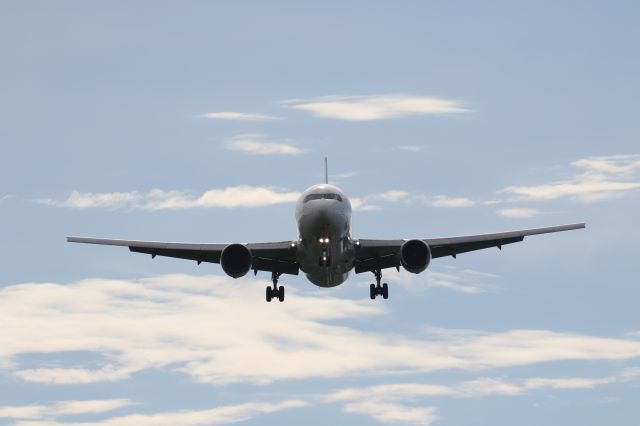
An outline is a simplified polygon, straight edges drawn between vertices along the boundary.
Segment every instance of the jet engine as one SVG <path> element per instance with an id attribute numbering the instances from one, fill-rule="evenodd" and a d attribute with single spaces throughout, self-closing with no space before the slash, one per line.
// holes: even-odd
<path id="1" fill-rule="evenodd" d="M 423 272 L 429 264 L 431 259 L 431 252 L 429 246 L 424 241 L 417 239 L 413 239 L 402 244 L 399 255 L 402 266 L 408 271 L 415 274 Z"/>
<path id="2" fill-rule="evenodd" d="M 226 274 L 234 278 L 238 278 L 247 274 L 251 267 L 252 263 L 252 255 L 250 250 L 245 246 L 241 244 L 231 244 L 226 246 L 221 253 L 220 264 Z"/>

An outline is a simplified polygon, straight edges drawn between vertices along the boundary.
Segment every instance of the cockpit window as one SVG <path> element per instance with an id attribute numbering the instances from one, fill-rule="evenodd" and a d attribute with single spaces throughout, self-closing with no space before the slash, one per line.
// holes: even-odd
<path id="1" fill-rule="evenodd" d="M 327 193 L 325 194 L 310 194 L 305 197 L 304 201 L 305 203 L 312 200 L 327 199 L 331 199 L 336 200 L 342 202 L 342 198 L 338 194 L 332 193 Z"/>

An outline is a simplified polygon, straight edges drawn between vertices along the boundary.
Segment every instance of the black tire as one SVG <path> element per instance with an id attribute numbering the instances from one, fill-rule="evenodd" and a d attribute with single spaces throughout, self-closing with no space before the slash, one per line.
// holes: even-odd
<path id="1" fill-rule="evenodd" d="M 283 302 L 285 298 L 285 290 L 284 286 L 280 286 L 280 288 L 278 292 L 278 298 L 280 302 Z"/>
<path id="2" fill-rule="evenodd" d="M 388 287 L 387 283 L 383 283 L 382 290 L 382 294 L 384 299 L 388 299 Z"/>
<path id="3" fill-rule="evenodd" d="M 272 290 L 270 286 L 267 286 L 266 289 L 266 300 L 267 302 L 271 302 L 272 298 Z"/>
<path id="4" fill-rule="evenodd" d="M 370 284 L 370 299 L 373 300 L 376 298 L 376 289 L 374 284 Z"/>

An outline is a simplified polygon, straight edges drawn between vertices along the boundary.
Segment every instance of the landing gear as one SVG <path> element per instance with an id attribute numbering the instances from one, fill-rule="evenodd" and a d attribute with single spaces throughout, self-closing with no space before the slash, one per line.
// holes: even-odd
<path id="1" fill-rule="evenodd" d="M 380 284 L 381 279 L 382 277 L 381 270 L 378 269 L 373 271 L 376 280 L 376 284 L 370 284 L 370 299 L 374 300 L 378 295 L 382 295 L 383 299 L 388 299 L 388 284 L 386 283 Z"/>
<path id="2" fill-rule="evenodd" d="M 269 286 L 266 287 L 266 301 L 270 303 L 272 299 L 277 298 L 281 302 L 283 302 L 285 297 L 285 290 L 284 286 L 278 286 L 278 280 L 281 274 L 282 273 L 276 272 L 272 272 L 272 277 L 273 287 Z"/>

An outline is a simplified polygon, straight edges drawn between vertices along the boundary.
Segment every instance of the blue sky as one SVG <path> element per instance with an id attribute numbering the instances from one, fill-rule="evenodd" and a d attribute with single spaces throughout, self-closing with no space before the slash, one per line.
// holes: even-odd
<path id="1" fill-rule="evenodd" d="M 87 425 L 342 424 L 365 425 L 539 424 L 543 423 L 637 425 L 640 390 L 640 345 L 637 218 L 640 205 L 640 129 L 637 118 L 640 66 L 637 2 L 307 2 L 141 1 L 137 2 L 5 1 L 0 6 L 0 235 L 0 425 Z M 298 193 L 322 179 L 322 157 L 329 156 L 331 179 L 353 198 L 353 236 L 367 238 L 429 237 L 496 231 L 586 221 L 587 230 L 528 238 L 521 244 L 434 261 L 424 275 L 384 271 L 391 299 L 368 301 L 369 275 L 357 275 L 336 289 L 317 289 L 302 276 L 282 278 L 289 296 L 284 304 L 265 304 L 266 273 L 234 280 L 212 265 L 133 254 L 124 249 L 66 244 L 65 235 L 199 242 L 277 241 L 297 238 L 292 205 Z"/>

